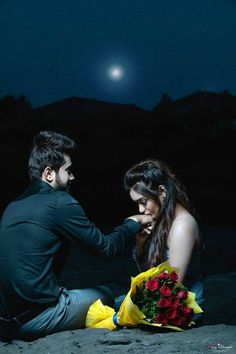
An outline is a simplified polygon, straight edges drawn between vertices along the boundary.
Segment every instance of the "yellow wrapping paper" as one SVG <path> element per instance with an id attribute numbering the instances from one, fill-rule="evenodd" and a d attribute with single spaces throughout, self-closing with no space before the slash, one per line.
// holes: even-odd
<path id="1" fill-rule="evenodd" d="M 108 306 L 104 305 L 103 304 L 100 299 L 99 299 L 91 305 L 87 313 L 85 326 L 88 328 L 105 328 L 113 330 L 117 329 L 116 328 L 116 326 L 113 321 L 113 315 L 115 314 L 115 310 Z"/>
<path id="2" fill-rule="evenodd" d="M 157 327 L 168 328 L 173 329 L 177 331 L 182 331 L 183 329 L 179 327 L 148 322 L 145 318 L 145 316 L 133 302 L 130 296 L 136 293 L 136 286 L 140 287 L 143 283 L 145 281 L 156 276 L 160 273 L 164 271 L 168 271 L 168 273 L 173 271 L 177 271 L 177 269 L 170 266 L 168 262 L 162 262 L 159 266 L 152 268 L 145 272 L 143 272 L 134 277 L 131 278 L 131 286 L 129 291 L 122 303 L 120 308 L 117 314 L 117 320 L 119 325 L 127 327 L 134 327 L 143 324 Z M 104 306 L 100 300 L 98 300 L 93 304 L 91 305 L 88 311 L 85 326 L 88 328 L 105 328 L 113 330 L 117 328 L 113 321 L 113 317 L 115 314 L 115 310 L 107 306 Z M 201 313 L 203 312 L 195 300 L 195 294 L 191 292 L 188 292 L 188 296 L 185 302 L 188 307 L 192 308 L 195 314 Z M 194 324 L 193 320 L 189 325 Z"/>

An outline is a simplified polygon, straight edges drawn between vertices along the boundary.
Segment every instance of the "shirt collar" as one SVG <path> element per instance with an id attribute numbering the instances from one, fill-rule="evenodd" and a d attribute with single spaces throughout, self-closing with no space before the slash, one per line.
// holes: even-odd
<path id="1" fill-rule="evenodd" d="M 18 200 L 21 199 L 25 198 L 28 196 L 35 194 L 44 192 L 46 193 L 50 191 L 55 191 L 55 189 L 50 185 L 48 183 L 41 180 L 36 180 L 36 179 L 32 181 L 27 189 L 17 198 Z"/>

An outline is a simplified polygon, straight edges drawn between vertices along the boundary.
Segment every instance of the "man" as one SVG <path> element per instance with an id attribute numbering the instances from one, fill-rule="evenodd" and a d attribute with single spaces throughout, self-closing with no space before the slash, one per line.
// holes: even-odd
<path id="1" fill-rule="evenodd" d="M 69 291 L 64 288 L 59 287 L 55 271 L 56 262 L 60 257 L 70 240 L 110 258 L 122 252 L 126 244 L 134 235 L 151 222 L 151 217 L 147 215 L 136 215 L 128 218 L 109 235 L 104 235 L 93 223 L 89 221 L 79 203 L 68 193 L 69 187 L 74 178 L 71 168 L 71 153 L 76 147 L 75 142 L 64 135 L 48 131 L 42 131 L 35 137 L 29 160 L 29 175 L 32 181 L 27 190 L 15 201 L 9 204 L 2 216 L 0 232 L 0 338 L 6 339 L 17 338 L 31 340 L 52 333 L 60 331 L 79 328 L 83 326 L 89 306 L 99 298 L 105 303 L 109 303 L 111 296 L 106 287 L 97 287 L 92 289 L 74 290 Z"/>

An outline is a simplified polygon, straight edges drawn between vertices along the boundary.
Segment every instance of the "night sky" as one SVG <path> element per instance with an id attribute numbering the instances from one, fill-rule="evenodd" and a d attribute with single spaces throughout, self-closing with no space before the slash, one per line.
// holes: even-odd
<path id="1" fill-rule="evenodd" d="M 232 0 L 167 0 L 163 1 L 157 0 L 89 0 L 85 1 L 75 0 L 44 0 L 38 1 L 0 0 L 0 41 L 1 45 L 0 64 L 0 97 L 7 95 L 26 95 L 34 108 L 67 97 L 74 96 L 123 103 L 130 103 L 149 109 L 156 105 L 164 92 L 175 99 L 190 94 L 199 89 L 217 92 L 227 90 L 236 95 L 236 1 Z"/>

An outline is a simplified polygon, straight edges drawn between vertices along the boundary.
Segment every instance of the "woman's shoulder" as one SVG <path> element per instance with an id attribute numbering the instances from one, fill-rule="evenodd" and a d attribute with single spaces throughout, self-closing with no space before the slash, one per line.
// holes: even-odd
<path id="1" fill-rule="evenodd" d="M 180 231 L 183 231 L 185 228 L 189 230 L 190 229 L 196 231 L 198 231 L 198 224 L 196 220 L 193 215 L 184 208 L 180 206 L 179 205 L 176 209 L 175 217 L 174 217 L 172 225 L 176 230 L 180 229 Z"/>
<path id="2" fill-rule="evenodd" d="M 196 242 L 198 243 L 200 237 L 199 232 L 198 224 L 196 220 L 187 210 L 183 208 L 179 208 L 172 223 L 172 224 L 169 235 L 168 236 L 168 243 L 175 240 L 179 242 L 191 241 L 190 240 L 191 238 L 194 243 Z"/>

